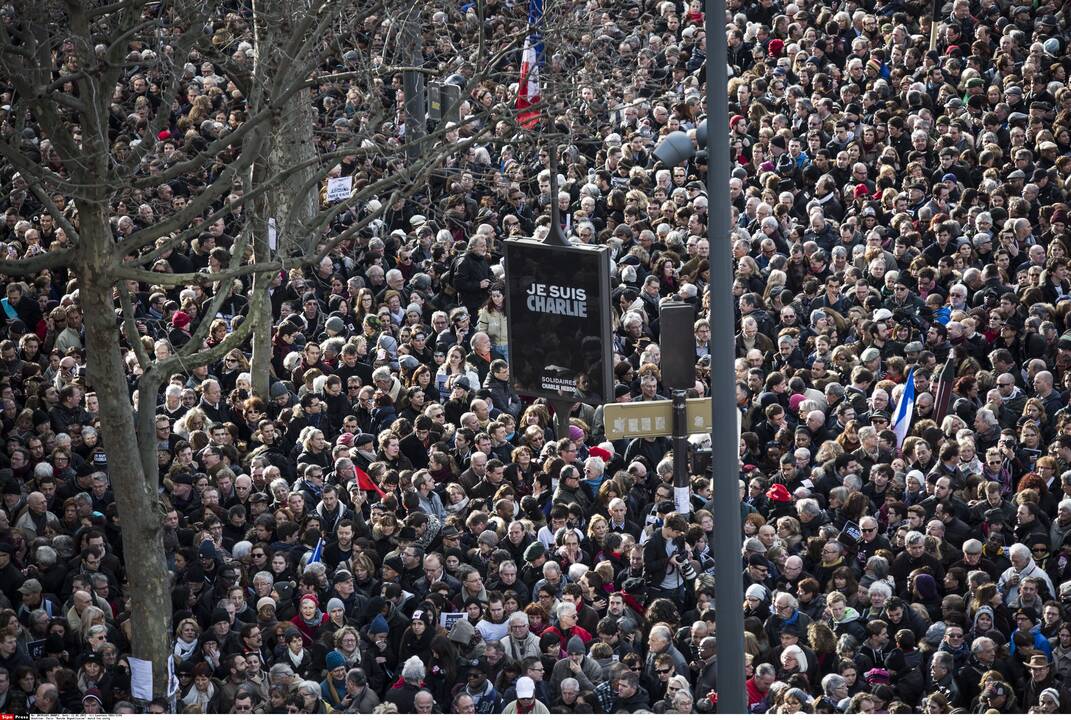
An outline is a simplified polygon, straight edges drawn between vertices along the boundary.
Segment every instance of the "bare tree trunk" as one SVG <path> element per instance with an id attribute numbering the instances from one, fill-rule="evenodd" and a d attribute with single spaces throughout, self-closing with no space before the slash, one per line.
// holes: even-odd
<path id="1" fill-rule="evenodd" d="M 305 236 L 305 228 L 311 224 L 319 209 L 316 154 L 314 144 L 315 118 L 311 90 L 307 88 L 289 96 L 281 112 L 272 113 L 270 150 L 258 157 L 250 174 L 252 188 L 289 169 L 300 168 L 287 174 L 282 182 L 254 203 L 253 244 L 255 262 L 266 262 L 272 253 L 267 238 L 269 217 L 275 226 L 278 253 L 287 254 L 295 249 L 305 252 L 315 249 L 316 238 Z M 258 0 L 254 4 L 255 61 L 257 74 L 272 74 L 297 60 L 285 56 L 281 39 L 289 40 L 297 13 L 309 11 L 290 0 Z M 271 379 L 271 337 L 272 316 L 270 302 L 264 302 L 254 317 L 251 368 L 253 393 L 268 401 Z M 258 275 L 254 279 L 251 292 L 266 297 L 272 281 L 270 277 Z"/>
<path id="2" fill-rule="evenodd" d="M 133 656 L 153 662 L 153 693 L 158 696 L 166 695 L 168 678 L 167 665 L 171 641 L 170 627 L 171 603 L 169 576 L 163 542 L 161 505 L 156 484 L 146 482 L 129 397 L 112 292 L 115 282 L 110 264 L 113 260 L 108 247 L 112 241 L 104 208 L 81 207 L 81 240 L 88 251 L 81 254 L 86 263 L 78 268 L 81 304 L 85 315 L 89 383 L 97 393 L 104 446 L 108 460 L 108 471 L 120 518 L 130 600 Z"/>
<path id="3" fill-rule="evenodd" d="M 268 295 L 272 280 L 272 276 L 266 273 L 258 273 L 253 277 L 251 289 L 249 322 L 253 322 L 251 370 L 253 394 L 268 402 L 270 398 L 272 347 L 271 339 L 272 327 L 272 311 L 270 299 Z M 261 199 L 254 203 L 250 219 L 253 238 L 253 256 L 255 264 L 269 260 L 270 250 L 267 235 L 267 223 L 262 214 L 265 204 Z M 252 171 L 254 176 L 259 175 L 258 169 L 262 163 L 257 163 Z M 257 298 L 263 299 L 258 303 L 252 301 Z"/>
<path id="4" fill-rule="evenodd" d="M 312 222 L 318 211 L 318 186 L 315 177 L 317 155 L 312 141 L 315 128 L 315 119 L 312 101 L 311 90 L 306 89 L 293 95 L 288 99 L 282 112 L 274 115 L 266 177 L 274 177 L 290 168 L 307 168 L 303 171 L 291 172 L 269 195 L 268 217 L 274 217 L 279 231 L 279 246 L 286 251 L 296 247 L 305 252 L 315 249 L 316 238 L 305 236 L 303 230 Z"/>

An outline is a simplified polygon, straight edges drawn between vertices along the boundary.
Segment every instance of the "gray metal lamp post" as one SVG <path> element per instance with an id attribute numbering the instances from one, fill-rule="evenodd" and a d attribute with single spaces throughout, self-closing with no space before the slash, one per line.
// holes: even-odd
<path id="1" fill-rule="evenodd" d="M 706 144 L 709 159 L 707 177 L 708 215 L 707 222 L 710 274 L 710 357 L 711 361 L 713 506 L 715 518 L 715 539 L 717 634 L 717 675 L 718 713 L 747 713 L 744 678 L 743 575 L 739 551 L 742 535 L 739 487 L 739 451 L 737 433 L 736 383 L 734 369 L 735 328 L 732 301 L 732 269 L 729 242 L 731 210 L 728 179 L 730 168 L 729 147 L 726 136 L 728 126 L 727 71 L 727 44 L 724 24 L 725 0 L 705 0 L 707 128 L 702 125 L 696 130 L 699 145 Z M 677 165 L 693 156 L 693 144 L 685 133 L 677 132 L 667 136 L 655 151 L 655 157 L 669 165 Z"/>

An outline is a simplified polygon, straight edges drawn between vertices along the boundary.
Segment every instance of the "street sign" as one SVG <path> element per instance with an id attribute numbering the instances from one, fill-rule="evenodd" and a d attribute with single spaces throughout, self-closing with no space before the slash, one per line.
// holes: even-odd
<path id="1" fill-rule="evenodd" d="M 612 441 L 627 438 L 664 436 L 672 434 L 672 402 L 668 400 L 663 401 L 604 404 L 604 424 L 606 439 Z M 687 399 L 686 404 L 686 430 L 687 434 L 709 433 L 713 430 L 711 420 L 712 410 L 710 397 Z"/>

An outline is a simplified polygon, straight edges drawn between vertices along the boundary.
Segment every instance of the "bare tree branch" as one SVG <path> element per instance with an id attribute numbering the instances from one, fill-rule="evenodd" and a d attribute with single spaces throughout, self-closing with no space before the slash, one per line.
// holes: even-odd
<path id="1" fill-rule="evenodd" d="M 199 347 L 204 341 L 210 329 L 211 322 L 219 312 L 224 302 L 232 294 L 226 287 L 228 280 L 220 279 L 215 290 L 215 294 L 208 308 L 203 315 L 199 324 L 186 346 Z M 240 269 L 244 260 L 245 251 L 248 246 L 249 236 L 248 230 L 240 236 L 234 246 L 228 270 L 233 271 Z"/>
<path id="2" fill-rule="evenodd" d="M 133 307 L 128 289 L 125 283 L 119 283 L 117 287 L 123 315 L 124 332 L 127 340 L 136 356 L 140 367 L 144 370 L 150 367 L 151 361 L 141 341 L 140 333 L 136 325 Z"/>
<path id="3" fill-rule="evenodd" d="M 71 265 L 76 253 L 70 247 L 62 250 L 46 252 L 31 257 L 14 260 L 0 260 L 0 273 L 10 276 L 21 276 L 34 275 L 45 269 L 54 269 Z"/>

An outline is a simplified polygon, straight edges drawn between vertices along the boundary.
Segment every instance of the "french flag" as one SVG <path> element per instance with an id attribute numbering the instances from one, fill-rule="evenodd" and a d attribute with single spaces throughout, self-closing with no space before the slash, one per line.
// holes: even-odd
<path id="1" fill-rule="evenodd" d="M 537 105 L 541 98 L 540 69 L 544 61 L 544 46 L 541 28 L 543 13 L 543 0 L 529 0 L 529 9 L 528 20 L 529 32 L 525 40 L 520 68 L 517 100 L 518 122 L 529 130 L 537 123 L 539 114 L 538 110 L 529 110 L 532 106 Z"/>

